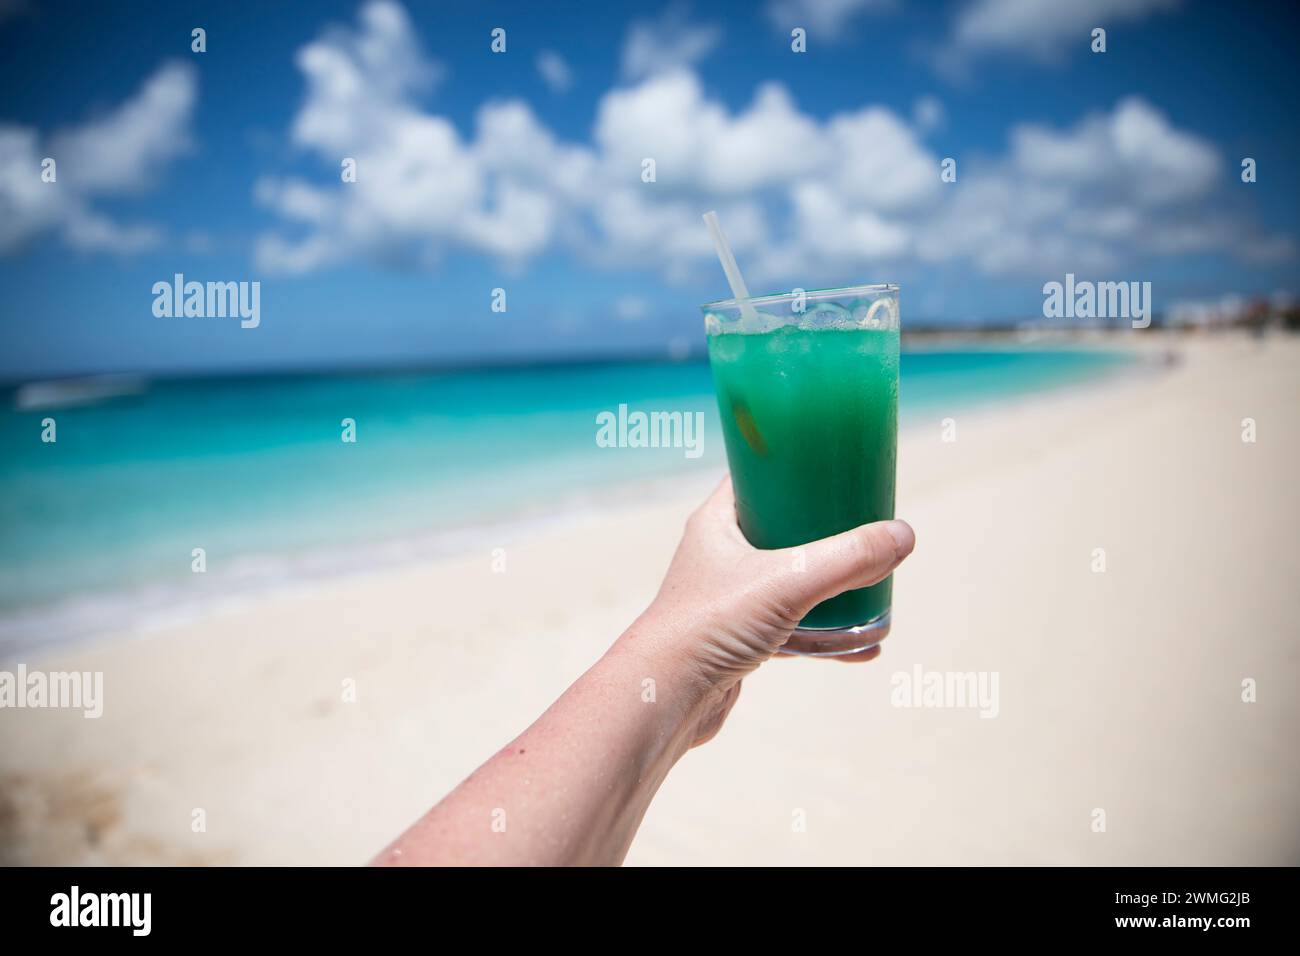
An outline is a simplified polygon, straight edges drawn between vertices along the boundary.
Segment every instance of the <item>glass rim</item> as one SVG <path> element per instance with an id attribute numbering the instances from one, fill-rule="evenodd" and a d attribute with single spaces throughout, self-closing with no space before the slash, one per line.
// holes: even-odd
<path id="1" fill-rule="evenodd" d="M 807 290 L 802 291 L 805 301 L 839 297 L 847 294 L 872 292 L 881 293 L 898 293 L 900 286 L 895 283 L 872 283 L 838 288 Z M 780 304 L 795 299 L 798 293 L 792 291 L 745 298 L 732 298 L 705 303 L 700 306 L 703 311 L 717 308 L 739 308 L 742 302 L 752 305 Z"/>

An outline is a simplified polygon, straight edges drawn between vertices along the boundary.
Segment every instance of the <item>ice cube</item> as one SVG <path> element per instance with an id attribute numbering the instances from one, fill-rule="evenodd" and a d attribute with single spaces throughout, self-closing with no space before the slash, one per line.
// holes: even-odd
<path id="1" fill-rule="evenodd" d="M 836 328 L 849 328 L 852 324 L 852 316 L 849 310 L 843 306 L 833 303 L 819 303 L 806 308 L 798 327 L 809 330 Z"/>

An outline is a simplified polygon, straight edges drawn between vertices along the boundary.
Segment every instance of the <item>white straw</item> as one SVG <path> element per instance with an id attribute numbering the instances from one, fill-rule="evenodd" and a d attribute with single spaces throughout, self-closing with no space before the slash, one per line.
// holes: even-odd
<path id="1" fill-rule="evenodd" d="M 744 319 L 749 323 L 757 324 L 757 314 L 749 301 L 749 293 L 731 249 L 724 235 L 715 210 L 704 213 L 703 218 L 708 228 L 728 282 Z"/>

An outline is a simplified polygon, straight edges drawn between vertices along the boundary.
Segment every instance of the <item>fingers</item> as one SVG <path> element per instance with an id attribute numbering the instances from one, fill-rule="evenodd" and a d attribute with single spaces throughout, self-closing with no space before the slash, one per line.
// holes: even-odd
<path id="1" fill-rule="evenodd" d="M 776 552 L 788 566 L 794 564 L 802 569 L 802 573 L 789 575 L 788 581 L 794 603 L 812 606 L 846 591 L 871 585 L 883 580 L 914 549 L 915 533 L 905 521 L 891 520 L 861 526 L 831 537 L 812 542 L 799 548 Z M 791 556 L 796 551 L 801 552 L 801 560 L 792 563 Z"/>

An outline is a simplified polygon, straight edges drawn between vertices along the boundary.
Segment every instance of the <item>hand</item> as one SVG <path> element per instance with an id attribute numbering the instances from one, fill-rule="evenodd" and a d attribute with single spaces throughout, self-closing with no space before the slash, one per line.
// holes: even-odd
<path id="1" fill-rule="evenodd" d="M 737 525 L 733 488 L 728 475 L 689 521 L 656 600 L 620 642 L 649 660 L 670 664 L 671 672 L 693 682 L 703 700 L 693 744 L 704 743 L 716 733 L 739 694 L 740 680 L 776 653 L 789 638 L 800 620 L 817 604 L 842 592 L 875 584 L 889 575 L 912 551 L 916 540 L 908 523 L 898 520 L 871 523 L 797 548 L 759 551 L 748 543 Z M 872 659 L 881 653 L 878 646 L 834 660 L 858 662 Z"/>
<path id="2" fill-rule="evenodd" d="M 844 591 L 880 582 L 911 552 L 914 540 L 910 527 L 901 521 L 877 522 L 796 549 L 764 551 L 750 547 L 737 526 L 729 477 L 691 518 L 659 593 L 645 613 L 536 721 L 406 831 L 375 862 L 383 864 L 616 864 L 622 861 L 653 796 L 677 759 L 690 747 L 705 742 L 717 732 L 738 695 L 741 678 L 777 651 L 813 606 Z M 510 829 L 495 830 L 489 822 L 508 810 Z M 655 697 L 644 697 L 645 678 L 654 678 Z M 867 660 L 880 652 L 874 648 L 854 657 Z"/>

